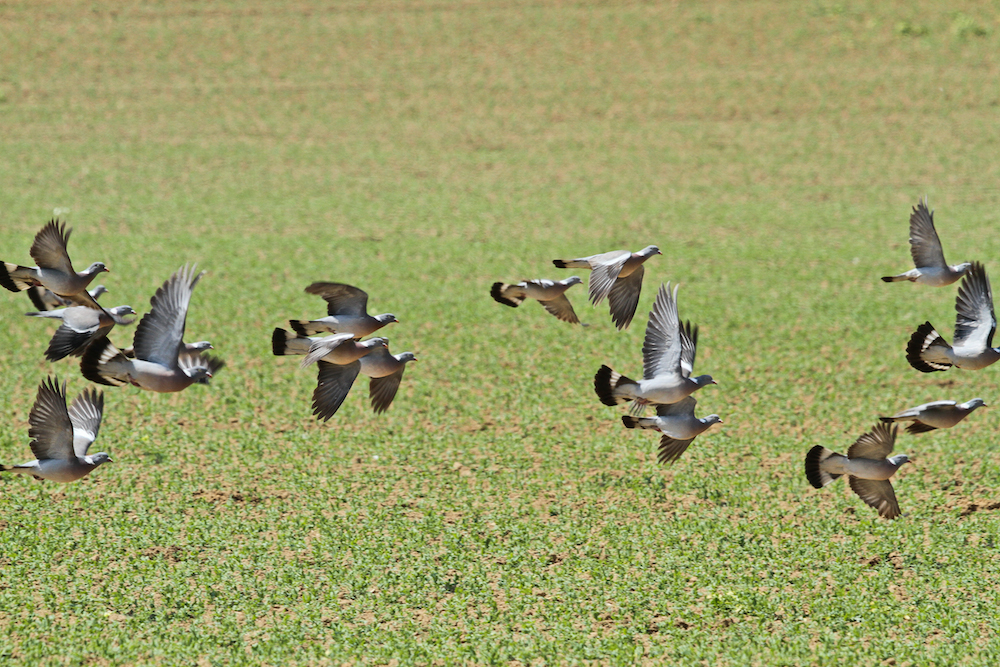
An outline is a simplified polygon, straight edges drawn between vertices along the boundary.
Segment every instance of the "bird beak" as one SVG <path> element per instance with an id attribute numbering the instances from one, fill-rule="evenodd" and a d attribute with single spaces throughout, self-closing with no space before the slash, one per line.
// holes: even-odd
<path id="1" fill-rule="evenodd" d="M 116 462 L 114 460 L 109 457 L 108 460 L 108 462 L 112 463 Z"/>

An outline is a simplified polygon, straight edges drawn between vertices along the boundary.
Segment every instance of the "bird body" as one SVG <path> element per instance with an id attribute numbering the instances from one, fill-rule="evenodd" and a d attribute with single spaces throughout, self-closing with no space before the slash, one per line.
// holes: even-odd
<path id="1" fill-rule="evenodd" d="M 920 325 L 911 337 L 906 349 L 908 362 L 916 369 L 922 372 L 944 371 L 953 366 L 967 370 L 980 370 L 1000 360 L 1000 347 L 992 347 L 992 341 L 996 326 L 991 286 L 984 267 L 980 262 L 973 262 L 972 266 L 963 278 L 956 300 L 956 319 L 954 345 L 949 345 L 928 321 Z"/>
<path id="2" fill-rule="evenodd" d="M 0 471 L 29 475 L 37 479 L 66 483 L 82 478 L 104 463 L 113 461 L 106 452 L 88 453 L 90 445 L 96 440 L 103 413 L 103 394 L 92 389 L 86 390 L 75 399 L 68 409 L 66 403 L 66 384 L 59 385 L 58 380 L 50 377 L 39 386 L 36 400 L 29 415 L 29 435 L 32 439 L 30 446 L 37 459 L 18 465 L 0 465 Z"/>
<path id="3" fill-rule="evenodd" d="M 890 423 L 908 421 L 912 422 L 907 429 L 907 433 L 916 434 L 937 429 L 951 428 L 967 417 L 971 412 L 980 407 L 986 407 L 982 398 L 975 398 L 959 405 L 954 401 L 948 400 L 931 402 L 901 411 L 890 417 L 879 417 L 883 423 Z"/>
<path id="4" fill-rule="evenodd" d="M 582 279 L 576 275 L 560 281 L 554 281 L 547 279 L 538 279 L 528 280 L 513 284 L 507 284 L 500 282 L 494 283 L 491 289 L 491 295 L 497 302 L 512 307 L 518 307 L 527 297 L 536 300 L 551 314 L 560 320 L 576 324 L 579 320 L 565 292 L 574 285 L 582 283 Z"/>
<path id="5" fill-rule="evenodd" d="M 906 455 L 889 456 L 893 449 L 898 427 L 879 422 L 871 431 L 862 435 L 849 449 L 846 456 L 819 445 L 814 446 L 807 454 L 805 460 L 805 474 L 811 485 L 819 489 L 843 475 L 848 475 L 851 488 L 864 502 L 877 510 L 882 518 L 893 519 L 901 513 L 893 489 L 889 480 L 901 466 L 910 460 Z"/>
<path id="6" fill-rule="evenodd" d="M 654 255 L 662 254 L 656 245 L 650 245 L 635 253 L 625 250 L 618 250 L 570 260 L 553 260 L 553 264 L 558 268 L 578 268 L 591 270 L 589 285 L 589 296 L 593 305 L 597 305 L 605 298 L 609 298 L 609 306 L 613 321 L 619 330 L 626 328 L 633 319 L 641 290 L 644 271 L 643 264 L 648 258 Z"/>
<path id="7" fill-rule="evenodd" d="M 718 383 L 709 375 L 691 377 L 696 353 L 697 339 L 697 329 L 688 322 L 682 326 L 679 320 L 676 298 L 677 286 L 671 294 L 668 282 L 666 286 L 661 285 L 647 325 L 643 348 L 644 364 L 644 378 L 638 381 L 629 378 L 604 365 L 595 373 L 594 390 L 605 405 L 614 405 L 633 401 L 632 414 L 639 415 L 647 404 L 670 404 L 678 402 L 705 386 Z"/>
<path id="8" fill-rule="evenodd" d="M 359 360 L 361 373 L 369 377 L 369 397 L 373 409 L 377 414 L 386 411 L 390 406 L 398 390 L 407 363 L 417 360 L 415 354 L 409 351 L 393 355 L 387 348 L 379 348 Z"/>
<path id="9" fill-rule="evenodd" d="M 937 287 L 951 284 L 962 278 L 972 265 L 966 262 L 955 265 L 948 265 L 944 257 L 942 246 L 933 222 L 933 211 L 929 211 L 925 200 L 914 207 L 910 217 L 910 235 L 909 239 L 911 254 L 915 268 L 898 275 L 881 277 L 884 282 L 893 282 L 908 281 Z"/>
<path id="10" fill-rule="evenodd" d="M 99 273 L 109 271 L 102 262 L 94 262 L 84 271 L 78 273 L 74 270 L 67 251 L 67 244 L 72 229 L 67 230 L 64 224 L 52 219 L 36 235 L 29 253 L 38 265 L 33 268 L 5 262 L 0 263 L 0 285 L 11 291 L 22 291 L 34 287 L 43 287 L 60 296 L 72 296 L 82 292 Z"/>
<path id="11" fill-rule="evenodd" d="M 36 286 L 28 287 L 27 293 L 31 301 L 39 311 L 49 311 L 55 309 L 73 306 L 74 302 L 68 297 L 62 297 L 44 287 Z M 95 301 L 108 291 L 104 284 L 99 284 L 94 288 L 86 291 L 89 295 Z"/>
<path id="12" fill-rule="evenodd" d="M 125 317 L 136 313 L 129 305 L 118 306 L 105 310 L 88 293 L 84 292 L 73 297 L 87 305 L 73 305 L 57 309 L 26 313 L 27 316 L 60 320 L 61 324 L 53 336 L 46 352 L 46 358 L 51 361 L 56 361 L 71 355 L 79 356 L 90 343 L 99 338 L 106 336 L 116 324 L 127 325 L 134 323 L 134 318 Z"/>

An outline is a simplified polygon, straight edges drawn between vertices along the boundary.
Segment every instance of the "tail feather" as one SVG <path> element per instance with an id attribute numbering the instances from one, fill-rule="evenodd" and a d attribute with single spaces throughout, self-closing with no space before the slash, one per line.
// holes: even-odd
<path id="1" fill-rule="evenodd" d="M 289 331 L 279 328 L 275 328 L 272 335 L 272 351 L 275 356 L 284 356 L 289 335 Z"/>
<path id="2" fill-rule="evenodd" d="M 504 293 L 510 285 L 499 282 L 492 284 L 491 293 L 492 298 L 499 303 L 512 307 L 517 307 L 525 300 L 525 296 L 509 296 L 504 294 Z"/>
<path id="3" fill-rule="evenodd" d="M 906 281 L 910 279 L 905 275 L 898 275 L 894 276 L 884 276 L 880 279 L 885 282 L 895 282 Z"/>
<path id="4" fill-rule="evenodd" d="M 947 370 L 953 364 L 939 359 L 929 360 L 924 353 L 931 347 L 941 347 L 951 349 L 948 344 L 928 321 L 918 327 L 908 342 L 906 350 L 906 357 L 911 366 L 917 370 L 926 373 Z"/>
<path id="5" fill-rule="evenodd" d="M 111 362 L 119 358 L 125 362 L 129 361 L 106 337 L 98 340 L 87 347 L 81 359 L 80 366 L 81 372 L 86 379 L 99 384 L 110 386 L 122 386 L 129 383 L 125 380 L 112 373 L 105 367 Z"/>
<path id="6" fill-rule="evenodd" d="M 574 268 L 591 269 L 589 262 L 580 259 L 566 260 L 557 259 L 553 261 L 554 266 L 561 269 L 566 268 Z"/>
<path id="7" fill-rule="evenodd" d="M 603 404 L 610 406 L 621 404 L 632 400 L 632 398 L 616 394 L 614 389 L 630 384 L 636 384 L 633 380 L 612 370 L 609 366 L 602 365 L 595 375 L 594 382 L 595 391 Z"/>
<path id="8" fill-rule="evenodd" d="M 660 430 L 656 423 L 656 420 L 652 418 L 637 417 L 632 415 L 622 415 L 622 421 L 626 428 L 633 429 Z"/>
<path id="9" fill-rule="evenodd" d="M 833 456 L 839 456 L 839 454 L 820 445 L 815 445 L 807 454 L 805 460 L 805 473 L 808 480 L 813 487 L 817 488 L 821 488 L 835 480 L 841 476 L 840 474 L 832 474 L 822 469 L 822 463 L 829 458 Z"/>
<path id="10" fill-rule="evenodd" d="M 33 285 L 25 281 L 15 274 L 25 271 L 30 271 L 29 267 L 25 267 L 15 264 L 3 262 L 0 265 L 0 285 L 12 292 L 17 292 L 25 290 Z"/>

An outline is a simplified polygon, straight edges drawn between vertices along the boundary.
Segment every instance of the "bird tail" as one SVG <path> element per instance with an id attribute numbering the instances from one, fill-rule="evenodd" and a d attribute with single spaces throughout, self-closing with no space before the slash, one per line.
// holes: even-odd
<path id="1" fill-rule="evenodd" d="M 289 320 L 289 324 L 294 331 L 301 336 L 309 336 L 328 331 L 328 329 L 316 326 L 309 320 Z"/>
<path id="2" fill-rule="evenodd" d="M 110 386 L 122 386 L 128 383 L 127 374 L 121 372 L 119 366 L 123 363 L 131 367 L 131 362 L 106 337 L 95 341 L 86 348 L 80 363 L 81 372 L 86 379 L 99 384 Z"/>
<path id="3" fill-rule="evenodd" d="M 0 265 L 0 285 L 12 292 L 17 292 L 25 290 L 32 286 L 31 283 L 26 282 L 16 274 L 30 271 L 29 267 L 25 267 L 15 264 L 3 262 Z"/>
<path id="4" fill-rule="evenodd" d="M 840 474 L 834 474 L 823 470 L 822 463 L 833 456 L 839 456 L 841 455 L 820 445 L 815 445 L 807 454 L 805 460 L 805 473 L 808 480 L 813 487 L 817 488 L 821 488 L 835 480 L 841 476 Z"/>
<path id="5" fill-rule="evenodd" d="M 275 356 L 296 355 L 306 354 L 313 341 L 307 337 L 301 336 L 280 328 L 275 328 L 272 337 L 272 351 Z"/>
<path id="6" fill-rule="evenodd" d="M 595 375 L 594 384 L 595 391 L 603 404 L 610 406 L 621 404 L 633 400 L 634 397 L 623 395 L 619 390 L 630 385 L 638 385 L 635 381 L 613 370 L 606 365 L 602 365 Z"/>
<path id="7" fill-rule="evenodd" d="M 892 417 L 879 417 L 879 419 L 882 423 L 889 424 L 897 422 L 895 421 L 900 421 L 899 419 Z"/>
<path id="8" fill-rule="evenodd" d="M 656 420 L 653 418 L 644 418 L 631 415 L 622 415 L 622 421 L 625 427 L 631 429 L 636 429 L 659 430 L 656 424 Z"/>
<path id="9" fill-rule="evenodd" d="M 591 267 L 587 261 L 581 259 L 565 260 L 557 259 L 552 261 L 556 268 L 573 268 L 590 269 Z"/>
<path id="10" fill-rule="evenodd" d="M 925 373 L 948 370 L 952 365 L 945 352 L 952 348 L 928 321 L 918 327 L 911 337 L 906 349 L 906 357 L 911 366 L 917 370 Z"/>
<path id="11" fill-rule="evenodd" d="M 526 299 L 525 295 L 521 294 L 508 293 L 513 285 L 497 282 L 492 285 L 491 292 L 492 298 L 499 303 L 512 307 L 517 307 Z"/>
<path id="12" fill-rule="evenodd" d="M 884 276 L 880 279 L 885 282 L 897 282 L 910 280 L 911 279 L 904 274 L 893 276 Z"/>
<path id="13" fill-rule="evenodd" d="M 57 313 L 53 314 L 55 311 L 47 310 L 41 310 L 36 312 L 29 312 L 25 313 L 26 316 L 35 317 L 49 318 L 62 319 L 61 317 L 62 313 Z"/>

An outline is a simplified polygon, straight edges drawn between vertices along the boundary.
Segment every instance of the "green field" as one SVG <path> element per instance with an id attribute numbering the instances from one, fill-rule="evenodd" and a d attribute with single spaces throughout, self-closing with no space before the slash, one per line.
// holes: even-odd
<path id="1" fill-rule="evenodd" d="M 654 2 L 414 1 L 9 2 L 0 9 L 0 259 L 25 264 L 33 235 L 57 213 L 75 229 L 69 247 L 78 269 L 104 260 L 105 305 L 129 304 L 144 314 L 157 287 L 186 261 L 205 269 L 187 320 L 187 340 L 209 339 L 229 364 L 211 383 L 166 396 L 107 386 L 105 418 L 97 445 L 117 461 L 66 487 L 9 474 L 0 480 L 0 663 L 32 665 L 428 664 L 993 665 L 1000 663 L 1000 455 L 995 408 L 983 409 L 951 431 L 900 437 L 896 449 L 914 460 L 893 479 L 904 517 L 883 521 L 841 482 L 817 492 L 802 475 L 803 454 L 816 443 L 842 452 L 881 415 L 935 399 L 1000 401 L 996 368 L 921 375 L 903 357 L 909 334 L 926 319 L 952 339 L 955 289 L 881 283 L 879 277 L 911 268 L 907 240 L 909 207 L 927 195 L 950 262 L 978 260 L 1000 279 L 1000 8 L 986 2 Z M 591 381 L 601 363 L 637 376 L 646 319 L 657 286 L 679 281 L 680 313 L 702 327 L 696 370 L 719 380 L 698 394 L 698 414 L 718 413 L 725 420 L 670 467 L 656 465 L 654 435 L 621 428 L 622 409 L 600 405 Z M 353 283 L 369 292 L 371 310 L 400 318 L 386 330 L 393 352 L 416 351 L 390 412 L 372 414 L 363 377 L 334 419 L 320 424 L 309 415 L 316 371 L 270 354 L 270 332 L 290 319 L 324 315 L 324 303 L 302 289 L 317 280 Z M 493 281 L 569 277 L 550 260 L 657 244 L 634 323 L 620 333 L 578 286 L 568 293 L 586 328 L 559 323 L 534 302 L 512 311 L 489 298 Z M 28 461 L 27 418 L 39 381 L 56 372 L 74 396 L 88 386 L 72 360 L 44 361 L 52 324 L 21 316 L 33 307 L 25 296 L 2 292 L 0 463 Z M 110 338 L 125 347 L 134 329 L 117 328 Z"/>

